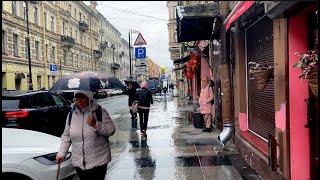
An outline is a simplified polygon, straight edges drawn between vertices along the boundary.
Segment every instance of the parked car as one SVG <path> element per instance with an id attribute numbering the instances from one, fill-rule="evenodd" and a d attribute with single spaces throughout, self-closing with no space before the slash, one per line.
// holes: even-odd
<path id="1" fill-rule="evenodd" d="M 24 92 L 20 91 L 2 91 L 2 127 L 18 128 L 38 131 L 61 137 L 60 136 L 62 135 L 65 125 L 67 115 L 71 108 L 69 103 L 61 96 L 55 92 L 45 91 L 28 91 Z"/>
<path id="2" fill-rule="evenodd" d="M 55 160 L 56 155 L 60 145 L 60 138 L 51 135 L 29 130 L 9 128 L 2 128 L 2 178 L 6 180 L 17 179 L 29 180 L 33 180 L 56 179 L 56 176 L 58 167 Z M 59 179 L 73 180 L 78 179 L 70 158 L 71 156 L 70 150 L 63 162 L 61 163 L 60 168 Z"/>

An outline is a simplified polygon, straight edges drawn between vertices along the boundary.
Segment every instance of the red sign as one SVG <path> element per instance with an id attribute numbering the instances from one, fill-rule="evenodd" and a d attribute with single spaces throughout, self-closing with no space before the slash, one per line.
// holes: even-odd
<path id="1" fill-rule="evenodd" d="M 147 44 L 144 38 L 142 37 L 141 33 L 139 33 L 136 39 L 134 44 L 135 46 L 138 45 L 146 45 Z"/>
<path id="2" fill-rule="evenodd" d="M 239 17 L 251 7 L 255 2 L 256 1 L 243 1 L 238 3 L 234 9 L 228 16 L 225 24 L 226 24 L 226 30 L 227 32 L 233 22 L 237 20 L 238 16 Z"/>

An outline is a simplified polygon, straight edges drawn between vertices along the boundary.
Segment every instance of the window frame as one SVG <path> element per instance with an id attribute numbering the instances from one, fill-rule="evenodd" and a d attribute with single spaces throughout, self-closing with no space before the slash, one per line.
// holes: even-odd
<path id="1" fill-rule="evenodd" d="M 18 34 L 13 33 L 13 56 L 18 57 L 19 55 L 19 38 Z M 15 42 L 15 36 L 16 38 L 16 45 Z"/>

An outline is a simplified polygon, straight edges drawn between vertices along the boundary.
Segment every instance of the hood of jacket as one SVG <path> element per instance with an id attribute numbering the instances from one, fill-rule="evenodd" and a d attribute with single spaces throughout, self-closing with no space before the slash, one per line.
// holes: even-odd
<path id="1" fill-rule="evenodd" d="M 92 111 L 96 110 L 98 107 L 98 105 L 96 101 L 93 97 L 93 93 L 91 91 L 79 90 L 74 92 L 74 96 L 79 93 L 84 94 L 89 100 L 89 110 Z M 71 106 L 74 111 L 75 108 L 75 104 L 74 102 Z"/>

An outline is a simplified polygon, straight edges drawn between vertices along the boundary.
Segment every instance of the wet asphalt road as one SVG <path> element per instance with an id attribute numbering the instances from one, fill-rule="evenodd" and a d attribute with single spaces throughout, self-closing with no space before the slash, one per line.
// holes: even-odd
<path id="1" fill-rule="evenodd" d="M 141 138 L 138 120 L 138 130 L 131 129 L 131 121 L 127 103 L 128 97 L 124 95 L 109 97 L 105 100 L 99 100 L 99 104 L 107 109 L 116 126 L 116 133 L 109 139 L 111 147 L 112 159 L 108 166 L 107 174 L 105 179 L 110 180 L 150 180 L 154 179 L 165 180 L 205 180 L 214 179 L 218 180 L 249 179 L 262 179 L 259 175 L 246 164 L 232 144 L 227 144 L 224 149 L 217 138 L 220 132 L 219 130 L 214 130 L 210 133 L 204 133 L 201 129 L 197 129 L 193 127 L 191 116 L 192 106 L 187 106 L 185 102 L 179 98 L 175 98 L 170 94 L 166 96 L 153 96 L 154 103 L 151 107 L 149 117 L 147 133 L 147 138 Z"/>

